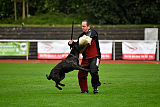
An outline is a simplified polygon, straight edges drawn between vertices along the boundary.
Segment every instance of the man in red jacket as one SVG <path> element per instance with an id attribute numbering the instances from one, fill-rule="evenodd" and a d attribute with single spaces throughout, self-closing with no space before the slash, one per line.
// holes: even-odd
<path id="1" fill-rule="evenodd" d="M 99 68 L 98 70 L 101 56 L 99 44 L 98 38 L 98 34 L 95 30 L 90 27 L 90 22 L 88 20 L 84 20 L 83 22 L 82 20 L 82 29 L 83 33 L 80 33 L 82 34 L 78 37 L 78 41 L 79 43 L 79 38 L 84 36 L 88 36 L 88 37 L 92 38 L 92 39 L 91 43 L 87 45 L 87 46 L 83 52 L 83 54 L 82 52 L 83 57 L 81 65 L 86 65 L 88 64 L 89 66 L 85 68 L 90 69 L 92 70 L 90 71 L 91 77 L 91 82 L 93 89 L 94 94 L 98 93 L 98 86 L 102 85 L 101 84 L 99 80 L 99 76 L 98 74 Z M 84 71 L 79 70 L 81 71 L 78 72 L 78 76 L 79 84 L 81 89 L 81 93 L 88 93 L 88 85 L 87 80 L 88 72 Z M 70 42 L 69 40 L 69 45 L 71 46 L 74 41 L 72 39 Z"/>

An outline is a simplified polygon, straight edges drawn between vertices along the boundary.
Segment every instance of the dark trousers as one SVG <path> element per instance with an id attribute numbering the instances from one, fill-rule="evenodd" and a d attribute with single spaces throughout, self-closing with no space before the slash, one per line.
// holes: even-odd
<path id="1" fill-rule="evenodd" d="M 89 64 L 89 66 L 84 68 L 89 69 L 91 69 L 91 73 L 90 71 L 91 77 L 91 83 L 93 88 L 96 88 L 101 85 L 100 80 L 99 82 L 99 77 L 98 73 L 99 69 L 97 68 L 99 68 L 99 64 L 100 60 L 96 57 L 86 60 L 87 59 L 82 59 L 82 61 L 81 65 L 85 65 Z M 79 84 L 82 92 L 84 92 L 88 90 L 88 85 L 87 80 L 88 72 L 79 70 L 78 75 Z"/>

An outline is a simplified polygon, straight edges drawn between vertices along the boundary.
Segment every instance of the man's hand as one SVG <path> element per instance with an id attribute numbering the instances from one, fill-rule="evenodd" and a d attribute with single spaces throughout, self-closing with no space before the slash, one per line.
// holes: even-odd
<path id="1" fill-rule="evenodd" d="M 67 43 L 70 45 L 72 45 L 73 41 L 74 40 L 71 40 Z"/>

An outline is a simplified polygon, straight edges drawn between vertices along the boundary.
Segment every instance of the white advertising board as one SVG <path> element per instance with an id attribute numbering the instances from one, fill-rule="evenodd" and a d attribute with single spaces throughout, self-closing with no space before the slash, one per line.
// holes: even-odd
<path id="1" fill-rule="evenodd" d="M 155 60 L 156 47 L 156 43 L 146 43 L 148 42 L 138 43 L 122 42 L 122 51 L 123 59 L 134 60 Z"/>
<path id="2" fill-rule="evenodd" d="M 69 53 L 70 53 L 70 47 L 68 45 L 68 41 L 70 40 L 54 40 L 51 42 L 38 42 L 38 58 L 41 59 L 62 59 L 66 58 Z M 99 43 L 100 43 L 101 55 L 101 59 L 112 59 L 112 42 L 108 42 L 104 40 L 100 40 Z M 82 55 L 80 55 L 80 59 L 82 59 Z"/>

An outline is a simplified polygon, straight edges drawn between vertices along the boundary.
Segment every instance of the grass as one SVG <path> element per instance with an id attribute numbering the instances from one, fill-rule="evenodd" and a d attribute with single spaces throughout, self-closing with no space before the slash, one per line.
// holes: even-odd
<path id="1" fill-rule="evenodd" d="M 24 26 L 34 27 L 36 26 L 43 27 L 41 26 L 45 27 L 52 26 L 52 27 L 56 26 L 61 27 L 61 26 L 65 27 L 63 26 L 69 27 L 67 26 L 72 26 L 72 22 L 74 19 L 74 23 L 75 25 L 73 26 L 81 26 L 81 21 L 85 19 L 86 17 L 87 16 L 82 16 L 78 14 L 72 14 L 56 13 L 57 12 L 53 13 L 40 14 L 32 16 L 31 16 L 23 20 L 22 20 L 21 16 L 16 22 L 14 19 L 14 17 L 3 19 L 5 20 L 0 20 L 0 26 L 22 26 L 22 21 L 24 24 Z M 111 27 L 124 27 L 128 26 L 133 27 L 160 27 L 160 24 L 127 24 L 111 25 L 97 25 L 93 24 L 91 25 L 96 26 L 100 27 L 98 26 Z"/>
<path id="2" fill-rule="evenodd" d="M 72 14 L 56 13 L 49 13 L 45 14 L 41 14 L 33 16 L 31 16 L 23 20 L 20 17 L 16 22 L 12 17 L 12 19 L 10 18 L 2 20 L 0 20 L 0 25 L 2 26 L 6 26 L 4 25 L 8 26 L 10 25 L 13 26 L 11 25 L 21 26 L 22 22 L 23 22 L 25 26 L 70 26 L 72 25 L 72 21 L 74 21 L 75 24 L 79 26 L 79 25 L 84 18 L 83 16 L 76 14 Z"/>
<path id="3" fill-rule="evenodd" d="M 88 76 L 89 94 L 81 94 L 80 91 L 77 77 L 78 71 L 74 71 L 66 74 L 66 78 L 61 82 L 66 85 L 61 92 L 55 86 L 55 82 L 49 81 L 45 78 L 45 74 L 49 73 L 50 71 L 55 65 L 54 63 L 0 63 L 0 103 L 1 107 L 160 107 L 160 91 L 159 93 L 160 86 L 160 64 L 100 64 L 100 70 L 99 74 L 102 85 L 99 89 L 99 94 L 95 95 L 93 94 L 93 90 L 90 83 L 90 75 Z"/>

